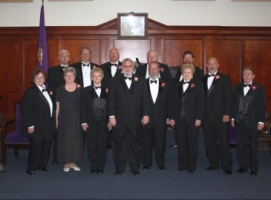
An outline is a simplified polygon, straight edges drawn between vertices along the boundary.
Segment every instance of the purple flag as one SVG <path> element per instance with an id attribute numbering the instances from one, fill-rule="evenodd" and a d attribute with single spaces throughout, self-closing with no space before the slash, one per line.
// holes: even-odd
<path id="1" fill-rule="evenodd" d="M 46 33 L 45 28 L 44 11 L 44 4 L 42 4 L 40 15 L 40 25 L 39 36 L 38 51 L 37 56 L 38 54 L 37 64 L 37 68 L 41 68 L 47 72 L 48 70 L 48 59 L 47 50 Z"/>

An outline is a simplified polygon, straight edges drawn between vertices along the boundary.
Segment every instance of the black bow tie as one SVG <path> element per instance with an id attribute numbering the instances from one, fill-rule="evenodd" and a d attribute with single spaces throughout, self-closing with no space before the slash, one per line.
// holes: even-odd
<path id="1" fill-rule="evenodd" d="M 61 67 L 64 71 L 67 67 L 68 66 L 64 67 L 66 66 L 61 66 Z"/>
<path id="2" fill-rule="evenodd" d="M 251 84 L 243 84 L 243 87 L 248 87 L 246 86 L 251 87 Z"/>
<path id="3" fill-rule="evenodd" d="M 101 86 L 94 86 L 95 89 L 101 89 Z"/>
<path id="4" fill-rule="evenodd" d="M 189 81 L 187 82 L 183 82 L 183 84 L 189 84 L 191 82 Z"/>
<path id="5" fill-rule="evenodd" d="M 215 74 L 208 74 L 208 77 L 212 77 L 213 76 L 214 78 Z"/>
<path id="6" fill-rule="evenodd" d="M 119 65 L 117 64 L 112 64 L 111 62 L 111 66 L 113 66 L 117 67 Z"/>
<path id="7" fill-rule="evenodd" d="M 89 63 L 87 64 L 82 63 L 83 67 L 89 67 Z"/>
<path id="8" fill-rule="evenodd" d="M 157 81 L 157 80 L 150 80 L 151 85 L 153 83 L 155 83 L 156 85 Z"/>
<path id="9" fill-rule="evenodd" d="M 46 90 L 47 89 L 42 89 L 42 92 L 45 92 Z"/>
<path id="10" fill-rule="evenodd" d="M 132 77 L 124 77 L 125 80 L 127 80 L 127 79 L 131 81 L 132 81 Z"/>

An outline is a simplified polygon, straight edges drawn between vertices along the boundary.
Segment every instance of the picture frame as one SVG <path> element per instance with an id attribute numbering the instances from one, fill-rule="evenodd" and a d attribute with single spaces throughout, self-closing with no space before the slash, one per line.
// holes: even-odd
<path id="1" fill-rule="evenodd" d="M 0 0 L 0 3 L 20 3 L 29 2 L 33 2 L 33 0 Z"/>
<path id="2" fill-rule="evenodd" d="M 119 13 L 117 14 L 118 24 L 118 39 L 147 39 L 148 37 L 148 14 L 146 13 Z"/>

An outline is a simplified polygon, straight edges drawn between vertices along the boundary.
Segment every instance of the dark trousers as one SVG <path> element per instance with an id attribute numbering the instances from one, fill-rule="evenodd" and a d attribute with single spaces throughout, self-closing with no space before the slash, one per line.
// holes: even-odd
<path id="1" fill-rule="evenodd" d="M 185 118 L 183 116 L 178 122 L 176 127 L 178 142 L 178 161 L 179 169 L 182 170 L 188 169 L 189 170 L 194 171 L 196 170 L 196 166 L 198 154 L 198 150 L 199 132 L 199 128 L 194 125 L 195 124 L 192 125 L 188 124 Z"/>
<path id="2" fill-rule="evenodd" d="M 30 169 L 36 170 L 38 168 L 45 168 L 48 162 L 50 156 L 50 152 L 51 148 L 52 140 L 46 140 L 33 138 L 29 138 L 30 146 L 29 150 L 28 167 Z"/>
<path id="3" fill-rule="evenodd" d="M 236 124 L 237 136 L 237 149 L 236 147 L 238 162 L 240 168 L 247 169 L 248 167 L 248 156 L 246 155 L 250 154 L 249 155 L 250 168 L 252 172 L 253 171 L 257 172 L 258 170 L 258 132 L 255 126 L 254 130 L 250 127 L 248 122 L 245 123 L 243 119 L 240 122 Z M 249 152 L 248 154 L 248 152 L 247 146 L 249 141 Z"/>
<path id="4" fill-rule="evenodd" d="M 125 125 L 117 124 L 113 129 L 113 157 L 115 165 L 116 170 L 117 172 L 121 172 L 125 171 L 125 169 L 127 162 L 127 157 L 130 168 L 130 171 L 134 172 L 138 172 L 139 170 L 141 159 L 141 154 L 142 150 L 140 136 L 140 124 L 136 125 Z"/>
<path id="5" fill-rule="evenodd" d="M 107 138 L 107 144 L 105 145 L 109 146 L 112 146 L 111 141 L 112 143 L 112 130 L 110 131 L 108 131 Z"/>
<path id="6" fill-rule="evenodd" d="M 106 155 L 107 131 L 104 127 L 101 127 L 97 122 L 96 131 L 90 130 L 86 134 L 86 138 L 88 154 L 88 158 L 90 169 L 93 171 L 98 171 L 96 170 L 103 171 L 105 166 L 106 160 Z"/>
<path id="7" fill-rule="evenodd" d="M 142 143 L 143 147 L 142 152 L 143 164 L 147 166 L 150 166 L 152 162 L 152 154 L 153 148 L 155 151 L 155 159 L 157 166 L 162 167 L 166 166 L 165 165 L 165 158 L 166 138 L 166 130 L 167 126 L 166 125 L 162 127 L 151 126 L 153 127 L 151 127 L 143 126 L 142 129 L 143 139 Z"/>
<path id="8" fill-rule="evenodd" d="M 228 123 L 223 123 L 222 118 L 221 116 L 221 121 L 215 123 L 211 122 L 206 118 L 203 122 L 203 127 L 204 135 L 205 139 L 206 149 L 208 156 L 209 165 L 214 168 L 219 167 L 219 161 L 220 159 L 220 163 L 223 170 L 230 170 L 232 165 L 232 156 L 229 141 L 228 127 Z"/>

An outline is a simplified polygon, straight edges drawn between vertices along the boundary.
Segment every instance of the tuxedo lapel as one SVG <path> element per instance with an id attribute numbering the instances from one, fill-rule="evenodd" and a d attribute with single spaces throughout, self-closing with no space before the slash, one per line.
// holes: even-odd
<path id="1" fill-rule="evenodd" d="M 98 96 L 94 88 L 91 86 L 89 93 L 91 99 L 96 98 L 98 98 Z"/>
<path id="2" fill-rule="evenodd" d="M 217 72 L 215 76 L 214 77 L 213 81 L 210 88 L 209 89 L 207 95 L 209 95 L 212 91 L 220 78 L 220 76 L 218 72 Z"/>
<path id="3" fill-rule="evenodd" d="M 207 84 L 208 80 L 207 82 L 208 78 L 208 76 L 206 76 L 203 78 L 203 82 L 205 93 L 206 94 L 208 95 L 208 82 Z"/>
<path id="4" fill-rule="evenodd" d="M 111 70 L 111 66 L 110 61 L 109 63 L 106 70 L 107 70 L 107 74 L 109 74 L 109 77 L 112 78 Z"/>
<path id="5" fill-rule="evenodd" d="M 47 100 L 43 94 L 38 87 L 39 86 L 34 85 L 37 87 L 35 87 L 36 91 L 40 97 L 48 107 L 48 108 L 50 112 L 50 106 Z M 47 87 L 46 90 L 48 93 L 49 95 L 48 89 L 47 91 Z"/>
<path id="6" fill-rule="evenodd" d="M 180 97 L 181 100 L 183 97 L 183 80 L 182 80 L 179 85 L 178 88 L 178 93 Z"/>
<path id="7" fill-rule="evenodd" d="M 107 97 L 106 88 L 102 87 L 101 91 L 100 98 L 106 99 Z"/>
<path id="8" fill-rule="evenodd" d="M 252 87 L 254 86 L 252 85 L 247 93 L 247 95 L 246 95 L 248 99 L 248 106 L 252 100 L 254 96 L 255 92 Z"/>
<path id="9" fill-rule="evenodd" d="M 125 81 L 124 76 L 121 76 L 120 81 L 120 83 L 124 91 L 124 93 L 126 93 L 127 94 L 129 99 L 130 99 L 129 89 Z M 131 85 L 132 87 L 132 84 Z"/>

